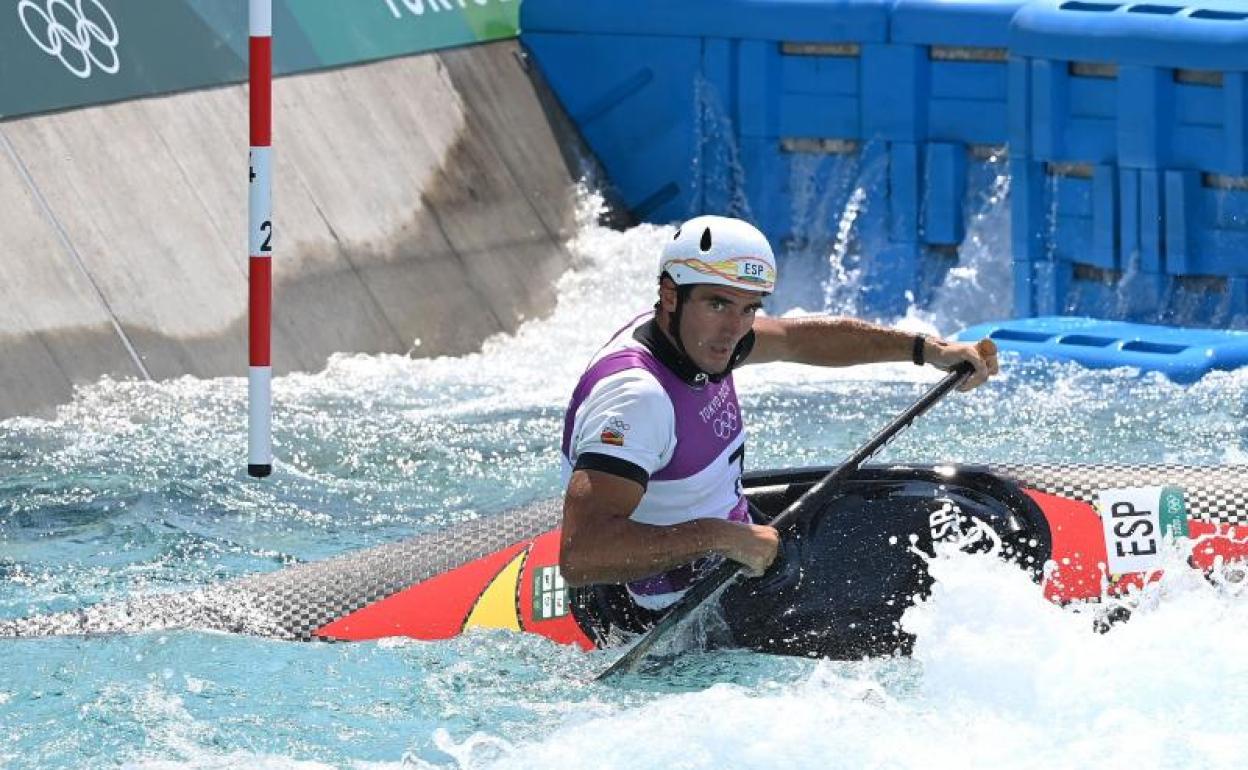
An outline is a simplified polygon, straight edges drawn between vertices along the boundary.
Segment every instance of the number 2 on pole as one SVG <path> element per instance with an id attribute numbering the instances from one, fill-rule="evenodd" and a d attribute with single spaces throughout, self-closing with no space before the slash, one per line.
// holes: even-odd
<path id="1" fill-rule="evenodd" d="M 261 252 L 271 252 L 272 225 L 270 220 L 265 220 L 260 225 L 260 230 L 266 234 L 263 242 L 260 247 Z"/>

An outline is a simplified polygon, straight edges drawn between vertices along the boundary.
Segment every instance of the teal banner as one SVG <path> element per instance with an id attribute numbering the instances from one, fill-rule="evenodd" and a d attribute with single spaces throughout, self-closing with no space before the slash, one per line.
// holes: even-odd
<path id="1" fill-rule="evenodd" d="M 0 20 L 0 118 L 92 105 L 131 98 L 244 81 L 247 77 L 248 0 L 10 0 L 9 18 Z M 344 65 L 517 36 L 520 0 L 273 0 L 274 72 L 278 75 Z"/>

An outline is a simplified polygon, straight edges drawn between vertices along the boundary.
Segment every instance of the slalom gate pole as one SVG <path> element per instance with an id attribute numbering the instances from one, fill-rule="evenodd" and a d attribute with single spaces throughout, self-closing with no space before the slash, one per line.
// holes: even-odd
<path id="1" fill-rule="evenodd" d="M 272 472 L 271 409 L 271 312 L 272 292 L 271 253 L 273 230 L 271 210 L 271 81 L 272 77 L 271 0 L 249 0 L 249 127 L 249 362 L 248 385 L 248 473 L 255 477 L 267 477 Z"/>

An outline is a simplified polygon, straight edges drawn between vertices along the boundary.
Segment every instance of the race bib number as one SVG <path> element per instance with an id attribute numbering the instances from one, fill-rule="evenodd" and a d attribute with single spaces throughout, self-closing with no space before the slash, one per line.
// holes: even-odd
<path id="1" fill-rule="evenodd" d="M 1157 486 L 1104 490 L 1099 493 L 1096 506 L 1102 522 L 1107 550 L 1109 573 L 1116 574 L 1153 571 L 1160 568 L 1162 560 L 1162 542 L 1168 537 L 1187 536 L 1187 519 L 1183 491 L 1179 488 Z"/>

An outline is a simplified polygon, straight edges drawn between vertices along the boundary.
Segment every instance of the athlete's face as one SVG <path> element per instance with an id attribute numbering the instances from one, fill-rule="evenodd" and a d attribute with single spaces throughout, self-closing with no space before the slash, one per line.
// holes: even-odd
<path id="1" fill-rule="evenodd" d="M 706 372 L 715 373 L 725 370 L 739 341 L 751 330 L 757 312 L 761 307 L 761 298 L 759 294 L 743 290 L 714 285 L 698 285 L 693 287 L 683 307 L 680 322 L 680 336 L 688 355 L 699 368 Z M 665 314 L 675 310 L 676 290 L 674 285 L 664 281 L 665 289 L 660 293 Z"/>

